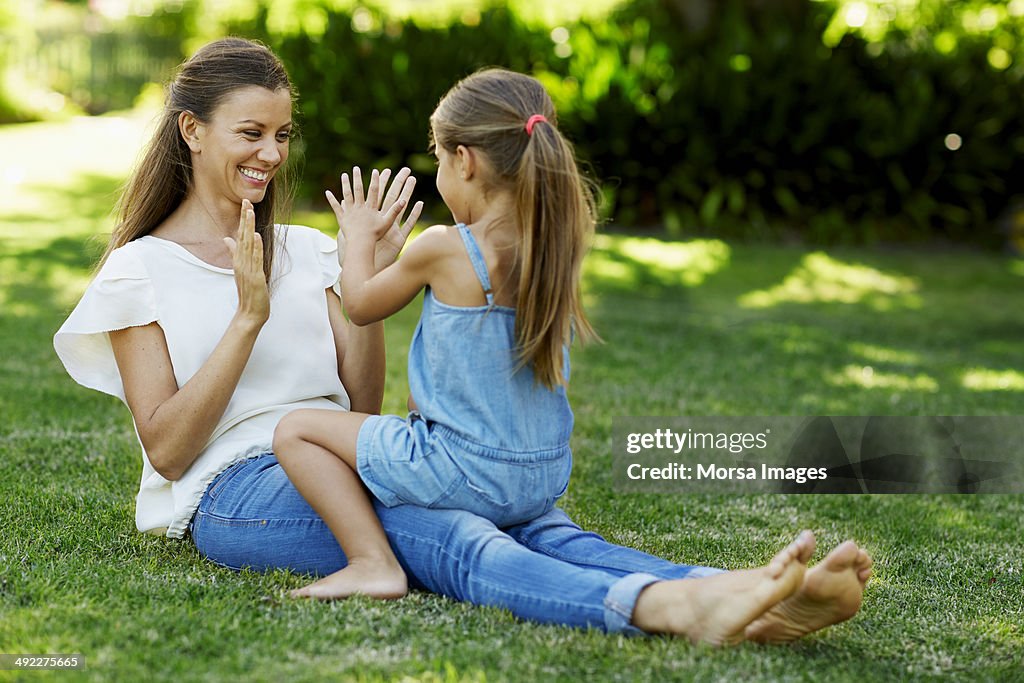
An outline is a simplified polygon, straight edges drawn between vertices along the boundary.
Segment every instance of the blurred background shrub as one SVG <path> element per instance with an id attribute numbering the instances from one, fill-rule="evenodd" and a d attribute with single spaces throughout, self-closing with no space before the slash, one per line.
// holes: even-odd
<path id="1" fill-rule="evenodd" d="M 437 220 L 446 218 L 432 187 L 433 164 L 426 154 L 428 117 L 441 95 L 458 79 L 483 66 L 498 65 L 534 74 L 545 83 L 559 107 L 560 123 L 603 188 L 605 216 L 615 225 L 684 235 L 708 234 L 757 239 L 796 239 L 817 243 L 935 240 L 993 247 L 1006 244 L 1021 202 L 1024 173 L 1024 0 L 648 0 L 545 3 L 394 0 L 373 5 L 341 0 L 93 0 L 89 3 L 29 1 L 0 9 L 1 120 L 23 120 L 70 108 L 95 113 L 131 106 L 148 81 L 166 79 L 177 62 L 208 39 L 231 33 L 261 39 L 281 54 L 299 91 L 305 196 L 316 198 L 349 165 L 412 165 Z"/>

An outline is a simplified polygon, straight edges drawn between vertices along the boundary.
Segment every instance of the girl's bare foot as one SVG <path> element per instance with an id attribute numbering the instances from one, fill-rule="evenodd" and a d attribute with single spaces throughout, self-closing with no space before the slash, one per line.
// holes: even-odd
<path id="1" fill-rule="evenodd" d="M 859 610 L 865 585 L 871 573 L 872 561 L 868 554 L 851 541 L 846 541 L 838 546 L 821 562 L 807 572 L 802 584 L 795 594 L 775 606 L 747 627 L 745 633 L 747 639 L 759 642 L 788 642 L 815 631 L 850 618 Z"/>
<path id="2" fill-rule="evenodd" d="M 324 600 L 340 599 L 359 594 L 378 599 L 396 599 L 408 594 L 407 576 L 396 562 L 356 558 L 350 561 L 346 567 L 303 588 L 291 591 L 291 597 L 300 598 L 314 598 Z"/>
<path id="3" fill-rule="evenodd" d="M 807 561 L 814 552 L 814 535 L 809 531 L 804 531 L 788 546 L 777 554 L 766 566 L 748 570 L 734 571 L 703 578 L 663 581 L 652 584 L 640 593 L 633 614 L 633 625 L 651 633 L 669 633 L 686 637 L 695 642 L 704 642 L 716 645 L 736 643 L 743 639 L 745 628 L 769 609 L 795 592 L 802 582 Z"/>

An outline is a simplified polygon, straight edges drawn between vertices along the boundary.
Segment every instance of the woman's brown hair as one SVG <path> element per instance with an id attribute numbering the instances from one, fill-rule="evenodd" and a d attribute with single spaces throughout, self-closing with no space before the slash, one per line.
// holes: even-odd
<path id="1" fill-rule="evenodd" d="M 269 48 L 259 43 L 239 38 L 224 38 L 205 45 L 181 65 L 166 89 L 165 104 L 155 132 L 127 183 L 118 205 L 118 221 L 100 263 L 104 262 L 113 250 L 149 233 L 167 219 L 180 204 L 192 186 L 193 176 L 190 151 L 179 132 L 178 119 L 181 112 L 189 112 L 199 121 L 208 122 L 221 102 L 233 91 L 248 86 L 260 86 L 272 91 L 286 89 L 294 98 L 295 94 L 284 66 Z M 263 201 L 254 205 L 257 232 L 261 235 L 264 249 L 264 271 L 269 281 L 275 248 L 274 224 L 276 212 L 284 211 L 290 199 L 288 173 L 279 173 L 270 181 Z"/>
<path id="2" fill-rule="evenodd" d="M 531 363 L 536 380 L 550 388 L 566 384 L 563 368 L 563 350 L 575 334 L 582 342 L 597 338 L 584 313 L 580 286 L 582 262 L 595 228 L 594 194 L 578 168 L 573 148 L 557 128 L 554 106 L 543 86 L 532 77 L 501 69 L 484 69 L 458 82 L 442 99 L 431 118 L 433 142 L 453 154 L 459 145 L 477 149 L 488 159 L 498 177 L 491 180 L 512 190 L 518 208 L 515 216 L 519 238 L 519 276 L 516 298 L 515 334 L 520 367 Z M 533 124 L 529 133 L 525 124 L 536 114 L 546 118 Z"/>

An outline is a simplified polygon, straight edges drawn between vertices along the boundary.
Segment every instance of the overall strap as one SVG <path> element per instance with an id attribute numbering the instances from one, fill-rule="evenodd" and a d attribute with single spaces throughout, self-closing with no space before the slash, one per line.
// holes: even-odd
<path id="1" fill-rule="evenodd" d="M 473 236 L 467 226 L 460 222 L 456 227 L 458 228 L 475 273 L 481 285 L 486 298 L 487 304 L 490 306 L 494 304 L 493 293 L 485 261 L 481 252 Z"/>

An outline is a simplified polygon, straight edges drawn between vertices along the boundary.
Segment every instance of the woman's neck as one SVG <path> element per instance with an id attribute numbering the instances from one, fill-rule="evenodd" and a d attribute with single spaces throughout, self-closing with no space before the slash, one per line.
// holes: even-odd
<path id="1" fill-rule="evenodd" d="M 194 243 L 219 242 L 225 237 L 234 237 L 237 233 L 240 210 L 240 206 L 220 197 L 212 197 L 200 191 L 190 190 L 179 206 L 153 234 L 166 237 L 181 243 Z"/>

